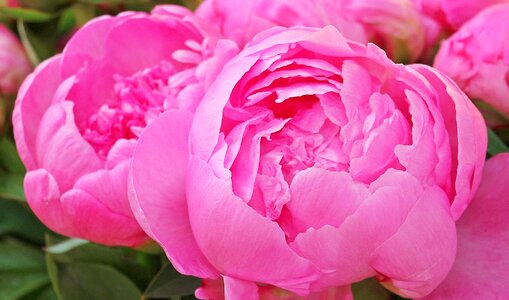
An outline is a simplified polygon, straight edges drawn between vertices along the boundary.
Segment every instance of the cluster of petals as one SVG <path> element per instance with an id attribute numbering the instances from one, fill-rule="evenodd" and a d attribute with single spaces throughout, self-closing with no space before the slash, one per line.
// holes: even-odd
<path id="1" fill-rule="evenodd" d="M 179 6 L 158 6 L 150 14 L 138 12 L 127 12 L 115 17 L 105 16 L 95 19 L 79 30 L 68 43 L 62 53 L 44 62 L 26 79 L 19 92 L 13 116 L 14 130 L 18 151 L 28 171 L 24 183 L 27 200 L 33 211 L 49 228 L 64 235 L 81 238 L 108 245 L 139 246 L 150 240 L 136 221 L 130 207 L 127 194 L 127 180 L 131 157 L 140 132 L 162 112 L 170 107 L 193 112 L 205 88 L 224 59 L 236 52 L 236 46 L 226 43 L 217 43 L 220 55 L 215 55 L 215 39 L 203 31 L 191 12 Z"/>
<path id="2" fill-rule="evenodd" d="M 509 117 L 509 3 L 493 6 L 483 11 L 464 25 L 453 35 L 443 43 L 435 59 L 434 66 L 455 80 L 459 85 L 472 99 L 484 101 L 492 106 L 505 115 Z"/>
<path id="3" fill-rule="evenodd" d="M 224 37 L 234 40 L 242 46 L 260 31 L 276 26 L 301 26 L 322 27 L 328 25 L 334 26 L 349 39 L 362 43 L 373 42 L 383 47 L 392 59 L 403 62 L 409 62 L 417 60 L 424 51 L 426 38 L 425 21 L 417 7 L 412 0 L 387 0 L 377 1 L 355 0 L 302 0 L 296 1 L 269 0 L 205 0 L 197 10 L 197 15 L 206 20 L 217 28 Z"/>
<path id="4" fill-rule="evenodd" d="M 204 279 L 195 296 L 201 299 L 353 299 L 351 284 L 373 277 L 388 289 L 404 297 L 429 300 L 450 299 L 493 299 L 508 295 L 509 227 L 505 218 L 508 213 L 509 154 L 499 155 L 485 163 L 487 142 L 485 120 L 461 88 L 471 97 L 483 99 L 509 116 L 509 4 L 494 5 L 502 0 L 461 1 L 457 0 L 346 0 L 205 0 L 195 13 L 174 5 L 156 6 L 151 13 L 131 12 L 96 18 L 77 31 L 61 53 L 40 64 L 20 88 L 13 117 L 17 149 L 27 169 L 24 186 L 28 203 L 42 223 L 61 234 L 111 246 L 144 247 L 153 241 L 160 245 L 178 272 Z M 433 44 L 465 23 L 461 29 L 442 45 L 434 66 L 395 64 L 393 60 L 412 62 L 431 54 Z M 0 51 L 0 75 L 4 72 Z M 0 48 L 4 42 L 0 26 Z"/>
<path id="5" fill-rule="evenodd" d="M 486 129 L 481 115 L 466 96 L 451 80 L 432 68 L 422 65 L 404 66 L 393 63 L 381 49 L 372 44 L 366 46 L 346 40 L 332 25 L 321 29 L 302 27 L 270 29 L 256 36 L 239 54 L 229 61 L 209 88 L 194 115 L 178 110 L 167 110 L 143 131 L 134 153 L 129 183 L 131 205 L 138 220 L 148 234 L 163 247 L 174 266 L 182 273 L 208 279 L 224 278 L 224 294 L 238 295 L 234 299 L 257 298 L 258 285 L 274 286 L 302 296 L 346 286 L 372 276 L 393 292 L 409 297 L 422 297 L 432 292 L 448 274 L 456 255 L 456 221 L 466 209 L 479 183 L 486 149 Z"/>
<path id="6" fill-rule="evenodd" d="M 450 299 L 455 300 L 502 299 L 509 294 L 509 287 L 506 282 L 509 277 L 507 247 L 509 247 L 509 227 L 507 223 L 507 215 L 509 211 L 509 202 L 507 198 L 509 187 L 506 183 L 509 178 L 509 154 L 500 154 L 488 160 L 483 171 L 483 179 L 476 195 L 469 207 L 456 224 L 457 228 L 458 242 L 456 258 L 452 268 L 442 283 L 429 295 L 418 299 L 423 300 L 439 300 Z M 335 287 L 323 291 L 312 293 L 306 297 L 301 297 L 273 286 L 259 285 L 251 294 L 253 299 L 275 300 L 279 299 L 296 300 L 306 299 L 319 300 L 353 300 L 352 291 L 347 287 Z M 226 295 L 225 290 L 225 283 L 230 284 L 221 278 L 217 280 L 204 280 L 202 285 L 196 292 L 196 296 L 200 299 L 223 299 L 228 296 L 232 299 L 236 299 L 235 295 Z"/>

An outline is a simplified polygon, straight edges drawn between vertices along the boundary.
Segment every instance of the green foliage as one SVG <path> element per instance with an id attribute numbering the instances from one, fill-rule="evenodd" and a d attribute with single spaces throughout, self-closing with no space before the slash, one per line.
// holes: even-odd
<path id="1" fill-rule="evenodd" d="M 121 247 L 105 247 L 82 240 L 56 238 L 47 234 L 46 239 L 46 262 L 53 287 L 60 300 L 79 300 L 140 299 L 144 290 L 143 298 L 166 298 L 192 295 L 201 282 L 198 279 L 179 275 L 161 254 L 151 254 Z"/>
<path id="2" fill-rule="evenodd" d="M 201 285 L 201 281 L 198 279 L 193 277 L 180 275 L 170 264 L 166 264 L 161 269 L 144 292 L 144 298 L 163 298 L 180 297 L 192 295 L 197 288 Z"/>
<path id="3" fill-rule="evenodd" d="M 11 300 L 20 299 L 25 296 L 43 288 L 47 288 L 50 284 L 50 280 L 45 267 L 43 254 L 38 250 L 14 240 L 4 240 L 0 245 L 0 299 L 7 300 Z"/>
<path id="4" fill-rule="evenodd" d="M 500 153 L 509 152 L 509 148 L 502 140 L 492 129 L 488 128 L 488 150 L 487 150 L 490 155 L 495 155 Z"/>
<path id="5" fill-rule="evenodd" d="M 352 285 L 352 289 L 354 300 L 402 300 L 406 299 L 391 293 L 381 285 L 374 279 L 370 278 L 354 284 Z"/>
<path id="6" fill-rule="evenodd" d="M 41 22 L 49 20 L 53 17 L 51 14 L 33 9 L 29 8 L 16 8 L 4 7 L 0 7 L 0 13 L 7 17 L 8 17 L 29 22 Z"/>

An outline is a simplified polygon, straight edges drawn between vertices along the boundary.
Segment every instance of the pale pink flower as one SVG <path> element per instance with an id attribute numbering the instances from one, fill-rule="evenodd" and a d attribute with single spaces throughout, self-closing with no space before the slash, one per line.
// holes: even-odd
<path id="1" fill-rule="evenodd" d="M 19 40 L 5 25 L 0 24 L 0 94 L 9 95 L 15 94 L 24 78 L 26 77 L 31 70 L 31 65 Z"/>
<path id="2" fill-rule="evenodd" d="M 215 70 L 220 70 L 223 58 L 231 53 L 231 43 L 218 43 L 218 56 L 214 55 L 211 41 L 195 25 L 193 13 L 179 6 L 158 6 L 150 14 L 138 12 L 125 12 L 116 17 L 103 16 L 90 21 L 72 37 L 63 52 L 40 65 L 26 80 L 20 90 L 13 117 L 15 138 L 19 153 L 28 171 L 24 184 L 28 204 L 45 225 L 58 233 L 108 245 L 138 246 L 150 240 L 133 217 L 127 196 L 127 178 L 132 153 L 140 132 L 167 108 L 192 112 L 202 97 L 205 85 L 213 79 Z"/>
<path id="3" fill-rule="evenodd" d="M 439 0 L 441 5 L 442 10 L 445 15 L 448 22 L 454 29 L 458 29 L 465 23 L 485 9 L 497 4 L 505 3 L 509 3 L 509 0 Z M 436 2 L 436 0 L 429 0 L 432 2 Z"/>
<path id="4" fill-rule="evenodd" d="M 226 37 L 234 40 L 242 46 L 246 43 L 258 32 L 276 26 L 302 26 L 321 27 L 328 25 L 334 25 L 345 37 L 361 43 L 375 42 L 386 50 L 391 58 L 402 62 L 414 61 L 420 56 L 424 49 L 425 43 L 425 34 L 423 20 L 411 0 L 383 0 L 379 1 L 363 0 L 301 0 L 297 1 L 273 0 L 205 0 L 197 10 L 197 14 L 217 27 L 220 32 Z"/>
<path id="5" fill-rule="evenodd" d="M 457 32 L 443 43 L 435 59 L 434 66 L 454 79 L 463 90 L 473 99 L 484 101 L 509 117 L 509 4 L 501 4 L 487 9 L 468 22 Z"/>
<path id="6" fill-rule="evenodd" d="M 242 295 L 239 300 L 257 296 L 257 284 L 274 286 L 302 296 L 349 284 L 374 276 L 385 286 L 398 294 L 409 297 L 425 296 L 438 286 L 450 270 L 456 254 L 456 221 L 468 206 L 479 183 L 486 150 L 486 129 L 481 115 L 453 81 L 432 68 L 422 65 L 406 66 L 394 64 L 381 49 L 372 44 L 366 46 L 348 41 L 331 25 L 322 29 L 300 27 L 287 29 L 280 27 L 265 31 L 252 40 L 241 53 L 229 61 L 208 90 L 194 115 L 176 110 L 166 111 L 143 132 L 135 150 L 129 183 L 131 203 L 137 218 L 149 234 L 162 245 L 173 265 L 182 273 L 209 279 L 224 278 L 225 294 Z"/>

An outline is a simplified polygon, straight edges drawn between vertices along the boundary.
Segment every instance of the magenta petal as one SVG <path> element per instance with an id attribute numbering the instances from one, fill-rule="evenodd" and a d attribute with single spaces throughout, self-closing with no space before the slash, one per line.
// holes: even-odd
<path id="1" fill-rule="evenodd" d="M 60 203 L 62 210 L 69 219 L 70 227 L 74 232 L 65 235 L 84 238 L 94 242 L 112 246 L 123 246 L 134 247 L 143 244 L 147 239 L 145 233 L 141 231 L 138 224 L 133 218 L 112 212 L 109 208 L 96 198 L 82 190 L 76 189 L 72 189 L 61 196 Z"/>
<path id="2" fill-rule="evenodd" d="M 64 49 L 62 73 L 66 77 L 73 75 L 82 67 L 85 62 L 93 59 L 97 59 L 103 56 L 105 51 L 104 47 L 106 38 L 117 21 L 119 20 L 110 16 L 103 16 L 92 20 L 85 25 L 71 38 Z"/>
<path id="3" fill-rule="evenodd" d="M 196 156 L 192 156 L 190 161 L 187 193 L 189 205 L 189 210 L 192 228 L 198 244 L 208 259 L 222 274 L 240 279 L 275 285 L 299 294 L 307 294 L 310 282 L 317 278 L 317 270 L 313 265 L 292 251 L 286 242 L 284 234 L 278 224 L 258 214 L 232 192 L 231 182 L 227 179 L 221 179 L 216 176 L 209 165 Z"/>
<path id="4" fill-rule="evenodd" d="M 99 170 L 95 172 L 84 175 L 77 181 L 73 188 L 83 190 L 98 200 L 110 209 L 112 212 L 120 214 L 130 218 L 134 218 L 129 203 L 127 193 L 127 181 L 130 165 L 130 161 L 126 160 L 111 170 Z"/>
<path id="5" fill-rule="evenodd" d="M 33 171 L 29 171 L 26 175 L 24 181 L 24 189 L 27 201 L 30 207 L 36 215 L 46 226 L 55 231 L 63 234 L 67 234 L 73 230 L 69 225 L 67 217 L 62 212 L 59 200 L 61 195 L 55 178 L 44 169 L 38 169 Z"/>
<path id="6" fill-rule="evenodd" d="M 452 268 L 444 282 L 430 295 L 424 300 L 440 300 L 444 299 L 459 300 L 496 299 L 507 299 L 509 292 L 509 187 L 507 183 L 509 179 L 509 154 L 502 154 L 489 159 L 485 166 L 482 182 L 474 199 L 457 223 L 458 243 L 456 259 Z"/>
<path id="7" fill-rule="evenodd" d="M 419 297 L 430 293 L 445 278 L 453 263 L 456 251 L 456 234 L 454 222 L 449 212 L 448 201 L 446 194 L 438 188 L 430 188 L 424 192 L 407 216 L 405 221 L 394 235 L 376 249 L 370 264 L 375 270 L 383 276 L 381 283 L 393 291 L 405 297 Z"/>
<path id="8" fill-rule="evenodd" d="M 108 153 L 107 159 L 105 162 L 105 169 L 111 169 L 120 163 L 126 160 L 131 160 L 137 141 L 133 139 L 129 140 L 121 139 L 116 142 L 113 146 Z"/>
<path id="9" fill-rule="evenodd" d="M 73 186 L 77 179 L 84 175 L 99 169 L 102 167 L 102 163 L 92 147 L 84 140 L 74 122 L 73 110 L 73 106 L 72 102 L 67 102 L 56 103 L 48 108 L 42 119 L 39 131 L 37 135 L 37 158 L 40 167 L 48 170 L 55 178 L 59 185 L 61 192 L 65 192 Z"/>
<path id="10" fill-rule="evenodd" d="M 186 49 L 185 42 L 190 40 L 193 41 L 201 41 L 202 37 L 194 30 L 186 26 L 179 19 L 167 20 L 164 18 L 159 19 L 155 18 L 130 18 L 118 24 L 112 29 L 105 42 L 105 54 L 104 58 L 108 60 L 108 63 L 117 73 L 127 75 L 132 73 L 158 64 L 164 60 L 171 61 L 174 66 L 183 67 L 183 65 L 172 58 L 173 53 L 178 50 Z M 150 51 L 145 47 L 140 47 L 140 45 L 150 45 Z M 138 37 L 133 40 L 133 36 Z"/>
<path id="11" fill-rule="evenodd" d="M 54 177 L 43 168 L 27 173 L 24 184 L 27 201 L 34 212 L 41 221 L 51 229 L 57 232 L 68 236 L 84 238 L 95 242 L 113 246 L 136 246 L 146 241 L 146 235 L 140 231 L 137 223 L 131 218 L 112 213 L 110 209 L 87 193 L 74 189 L 61 195 Z"/>
<path id="12" fill-rule="evenodd" d="M 185 191 L 188 150 L 188 136 L 193 116 L 188 112 L 171 109 L 165 112 L 144 130 L 137 144 L 132 161 L 129 199 L 136 218 L 151 237 L 159 243 L 164 249 L 175 268 L 181 273 L 206 278 L 213 278 L 219 275 L 202 254 L 195 241 L 190 226 Z"/>
<path id="13" fill-rule="evenodd" d="M 13 114 L 13 121 L 15 138 L 17 147 L 19 154 L 27 169 L 31 170 L 36 168 L 38 164 L 36 156 L 36 137 L 40 122 L 43 115 L 46 110 L 51 104 L 54 94 L 62 80 L 59 74 L 59 69 L 61 61 L 61 56 L 55 56 L 39 65 L 34 72 L 26 78 L 18 93 L 18 96 Z"/>

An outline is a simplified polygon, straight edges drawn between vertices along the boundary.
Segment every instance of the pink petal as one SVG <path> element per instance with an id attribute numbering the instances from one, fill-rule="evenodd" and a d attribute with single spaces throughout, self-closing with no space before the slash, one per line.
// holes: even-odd
<path id="1" fill-rule="evenodd" d="M 275 285 L 295 292 L 299 294 L 307 294 L 310 282 L 317 278 L 317 270 L 312 264 L 293 252 L 287 244 L 283 232 L 277 224 L 258 214 L 238 197 L 233 194 L 231 182 L 216 177 L 210 167 L 203 161 L 193 155 L 190 162 L 187 192 L 191 225 L 198 244 L 208 259 L 222 274 L 240 279 Z"/>
<path id="2" fill-rule="evenodd" d="M 18 93 L 18 96 L 13 114 L 13 121 L 15 138 L 18 151 L 21 158 L 28 170 L 32 170 L 36 168 L 38 164 L 36 156 L 36 137 L 40 122 L 44 113 L 51 103 L 55 92 L 62 80 L 59 74 L 59 69 L 61 61 L 61 56 L 55 56 L 39 65 L 34 72 L 26 78 Z"/>
<path id="3" fill-rule="evenodd" d="M 427 79 L 434 89 L 434 93 L 438 93 L 442 95 L 443 99 L 452 99 L 453 103 L 449 101 L 437 102 L 444 116 L 457 116 L 454 118 L 448 118 L 444 120 L 445 124 L 450 140 L 452 157 L 458 157 L 457 161 L 453 161 L 453 169 L 457 169 L 454 183 L 455 189 L 455 195 L 454 200 L 451 206 L 451 214 L 456 221 L 468 206 L 469 203 L 476 191 L 481 179 L 481 171 L 484 164 L 487 142 L 487 132 L 485 123 L 483 117 L 467 96 L 458 87 L 453 81 L 436 70 L 428 66 L 422 65 L 415 65 L 411 67 Z"/>
<path id="4" fill-rule="evenodd" d="M 444 299 L 459 300 L 496 299 L 506 299 L 509 294 L 509 218 L 509 186 L 507 182 L 509 178 L 509 154 L 501 154 L 489 159 L 484 168 L 483 180 L 475 197 L 464 214 L 457 223 L 458 239 L 457 255 L 452 269 L 443 283 L 430 295 L 422 299 L 429 300 L 440 300 Z"/>
<path id="5" fill-rule="evenodd" d="M 225 276 L 224 279 L 225 296 L 225 300 L 234 300 L 238 299 L 253 300 L 259 300 L 258 291 L 258 286 L 253 282 L 249 282 L 229 277 Z"/>
<path id="6" fill-rule="evenodd" d="M 454 221 L 450 215 L 447 195 L 440 188 L 431 188 L 426 190 L 415 204 L 405 220 L 396 233 L 375 250 L 370 263 L 373 268 L 383 276 L 381 283 L 393 291 L 405 297 L 416 297 L 423 296 L 431 292 L 445 278 L 453 263 L 456 251 L 456 234 Z"/>
<path id="7" fill-rule="evenodd" d="M 73 35 L 67 44 L 64 50 L 62 76 L 67 77 L 71 76 L 74 74 L 83 66 L 85 62 L 102 57 L 104 54 L 105 48 L 104 50 L 105 41 L 112 28 L 119 20 L 110 16 L 104 16 L 94 19 L 89 22 Z"/>
<path id="8" fill-rule="evenodd" d="M 39 169 L 26 174 L 25 181 L 25 190 L 27 201 L 34 212 L 41 221 L 52 230 L 64 235 L 88 239 L 94 242 L 112 246 L 137 246 L 147 241 L 146 235 L 139 229 L 139 225 L 131 218 L 112 213 L 110 209 L 85 192 L 78 190 L 71 190 L 61 195 L 54 177 L 45 170 Z"/>
<path id="9" fill-rule="evenodd" d="M 129 198 L 134 214 L 147 233 L 163 247 L 172 263 L 179 272 L 186 274 L 204 278 L 213 278 L 220 276 L 203 255 L 197 245 L 190 227 L 185 191 L 188 150 L 188 135 L 193 115 L 187 112 L 172 109 L 165 112 L 144 130 L 137 144 L 132 161 Z"/>
<path id="10" fill-rule="evenodd" d="M 40 123 L 40 127 L 37 136 L 37 160 L 40 167 L 45 169 L 54 176 L 59 185 L 60 191 L 65 192 L 73 186 L 77 179 L 84 175 L 99 169 L 102 167 L 102 163 L 91 146 L 85 141 L 79 132 L 74 122 L 73 110 L 73 106 L 72 102 L 63 101 L 65 102 L 56 103 L 47 109 Z"/>
<path id="11" fill-rule="evenodd" d="M 348 173 L 331 171 L 315 168 L 310 168 L 298 173 L 292 181 L 290 188 L 292 198 L 287 207 L 292 217 L 292 228 L 296 233 L 300 233 L 311 227 L 318 229 L 328 224 L 338 228 L 345 219 L 352 214 L 369 194 L 367 188 L 362 184 L 356 184 Z"/>
<path id="12" fill-rule="evenodd" d="M 126 160 L 131 160 L 136 144 L 137 140 L 129 140 L 121 139 L 116 142 L 113 146 L 108 153 L 107 159 L 105 163 L 105 169 L 111 169 L 120 163 Z"/>
<path id="13" fill-rule="evenodd" d="M 111 170 L 100 170 L 82 176 L 76 183 L 73 188 L 81 190 L 88 193 L 114 212 L 130 218 L 134 218 L 129 203 L 127 193 L 127 180 L 130 164 L 130 160 L 126 160 L 121 163 Z"/>
<path id="14" fill-rule="evenodd" d="M 31 209 L 42 222 L 51 229 L 57 232 L 64 234 L 72 230 L 67 217 L 62 211 L 59 201 L 61 195 L 55 178 L 44 169 L 37 169 L 27 173 L 24 180 L 24 189 L 27 201 Z"/>
<path id="15" fill-rule="evenodd" d="M 72 232 L 65 235 L 87 239 L 93 242 L 111 246 L 122 246 L 133 247 L 141 245 L 147 241 L 146 235 L 140 228 L 138 224 L 133 218 L 112 212 L 110 208 L 94 197 L 84 191 L 77 189 L 72 189 L 61 196 L 60 203 L 63 213 L 68 216 Z"/>
<path id="16" fill-rule="evenodd" d="M 318 229 L 312 228 L 297 236 L 292 246 L 299 254 L 315 263 L 325 274 L 325 278 L 316 287 L 338 285 L 347 285 L 375 275 L 375 271 L 370 265 L 370 258 L 372 254 L 380 245 L 397 232 L 399 228 L 403 223 L 412 207 L 422 193 L 422 189 L 417 180 L 406 173 L 394 170 L 387 172 L 370 186 L 374 193 L 362 202 L 358 209 L 338 227 L 327 225 Z"/>

